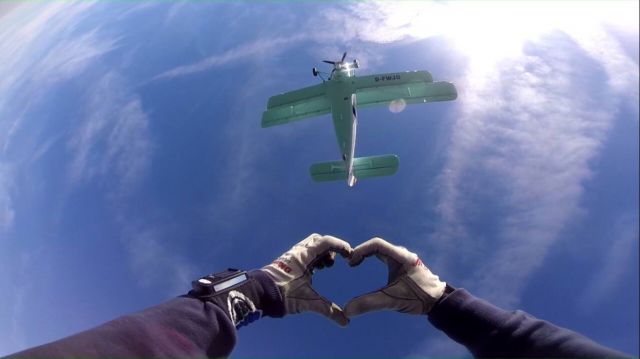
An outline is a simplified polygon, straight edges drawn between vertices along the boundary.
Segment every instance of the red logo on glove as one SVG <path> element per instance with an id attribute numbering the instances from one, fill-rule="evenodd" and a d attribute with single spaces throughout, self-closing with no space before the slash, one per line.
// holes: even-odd
<path id="1" fill-rule="evenodd" d="M 278 260 L 277 260 L 272 263 L 277 267 L 286 273 L 290 273 L 292 269 L 289 266 L 282 262 Z"/>

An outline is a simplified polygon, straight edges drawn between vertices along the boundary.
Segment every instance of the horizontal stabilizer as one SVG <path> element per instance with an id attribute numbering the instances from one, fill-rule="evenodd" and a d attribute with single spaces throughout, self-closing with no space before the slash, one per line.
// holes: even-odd
<path id="1" fill-rule="evenodd" d="M 373 177 L 393 175 L 397 170 L 399 165 L 399 158 L 395 155 L 382 155 L 375 156 L 355 158 L 353 164 L 354 176 L 359 179 Z M 310 168 L 310 172 L 312 179 L 319 182 L 341 180 L 346 180 L 348 176 L 348 172 L 344 161 L 332 161 L 313 164 Z"/>
<path id="2" fill-rule="evenodd" d="M 348 175 L 344 161 L 332 161 L 328 162 L 324 162 L 313 164 L 310 168 L 310 173 L 313 180 L 321 182 L 329 181 L 342 180 L 347 179 Z"/>
<path id="3" fill-rule="evenodd" d="M 379 156 L 374 156 L 355 158 L 353 166 L 356 178 L 360 179 L 372 177 L 385 176 L 396 174 L 399 164 L 399 158 L 395 155 L 381 155 Z"/>

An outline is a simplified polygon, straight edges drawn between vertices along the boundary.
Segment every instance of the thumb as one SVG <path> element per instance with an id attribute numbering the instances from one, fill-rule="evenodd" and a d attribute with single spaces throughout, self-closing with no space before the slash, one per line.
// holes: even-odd
<path id="1" fill-rule="evenodd" d="M 287 308 L 290 313 L 297 313 L 311 311 L 320 314 L 333 321 L 340 326 L 345 326 L 349 323 L 349 319 L 338 305 L 321 296 L 313 289 L 309 283 L 306 283 L 295 290 L 287 299 Z"/>
<path id="2" fill-rule="evenodd" d="M 350 318 L 373 311 L 378 311 L 387 309 L 396 310 L 398 304 L 396 300 L 386 294 L 381 290 L 380 290 L 351 299 L 346 305 L 344 311 L 344 312 L 348 318 Z"/>

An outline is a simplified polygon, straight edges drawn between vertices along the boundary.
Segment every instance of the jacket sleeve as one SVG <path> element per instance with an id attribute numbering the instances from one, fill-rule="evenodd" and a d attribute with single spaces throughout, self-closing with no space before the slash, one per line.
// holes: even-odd
<path id="1" fill-rule="evenodd" d="M 10 355 L 9 358 L 105 357 L 114 358 L 154 358 L 225 357 L 230 354 L 236 343 L 236 329 L 226 312 L 215 304 L 190 297 L 183 296 L 134 314 L 123 316 L 92 329 L 59 340 Z M 273 306 L 283 306 L 282 300 L 274 283 L 259 272 L 255 271 L 249 275 L 257 280 L 255 291 L 269 308 L 261 307 L 268 314 Z"/>
<path id="2" fill-rule="evenodd" d="M 457 289 L 440 301 L 429 315 L 430 322 L 436 327 L 444 332 L 455 341 L 467 347 L 474 356 L 481 357 L 627 357 L 627 355 L 602 346 L 579 334 L 533 317 L 522 311 L 505 311 L 485 301 L 473 296 L 463 289 Z"/>

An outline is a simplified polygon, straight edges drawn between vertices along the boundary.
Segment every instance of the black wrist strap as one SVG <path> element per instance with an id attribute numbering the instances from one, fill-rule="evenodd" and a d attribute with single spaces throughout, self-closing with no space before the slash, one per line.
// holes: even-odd
<path id="1" fill-rule="evenodd" d="M 210 302 L 221 308 L 237 328 L 248 324 L 263 316 L 282 317 L 285 313 L 284 302 L 278 288 L 270 277 L 259 269 L 247 272 L 236 269 L 229 269 L 225 271 L 205 276 L 192 282 L 193 289 L 186 296 L 198 299 L 204 302 Z"/>
<path id="2" fill-rule="evenodd" d="M 260 285 L 245 272 L 237 269 L 230 268 L 225 271 L 205 276 L 192 282 L 192 290 L 188 292 L 188 296 L 207 302 L 213 303 L 222 309 L 233 323 L 236 328 L 246 325 L 258 319 L 262 316 L 262 311 L 260 307 L 260 299 L 261 294 Z"/>

